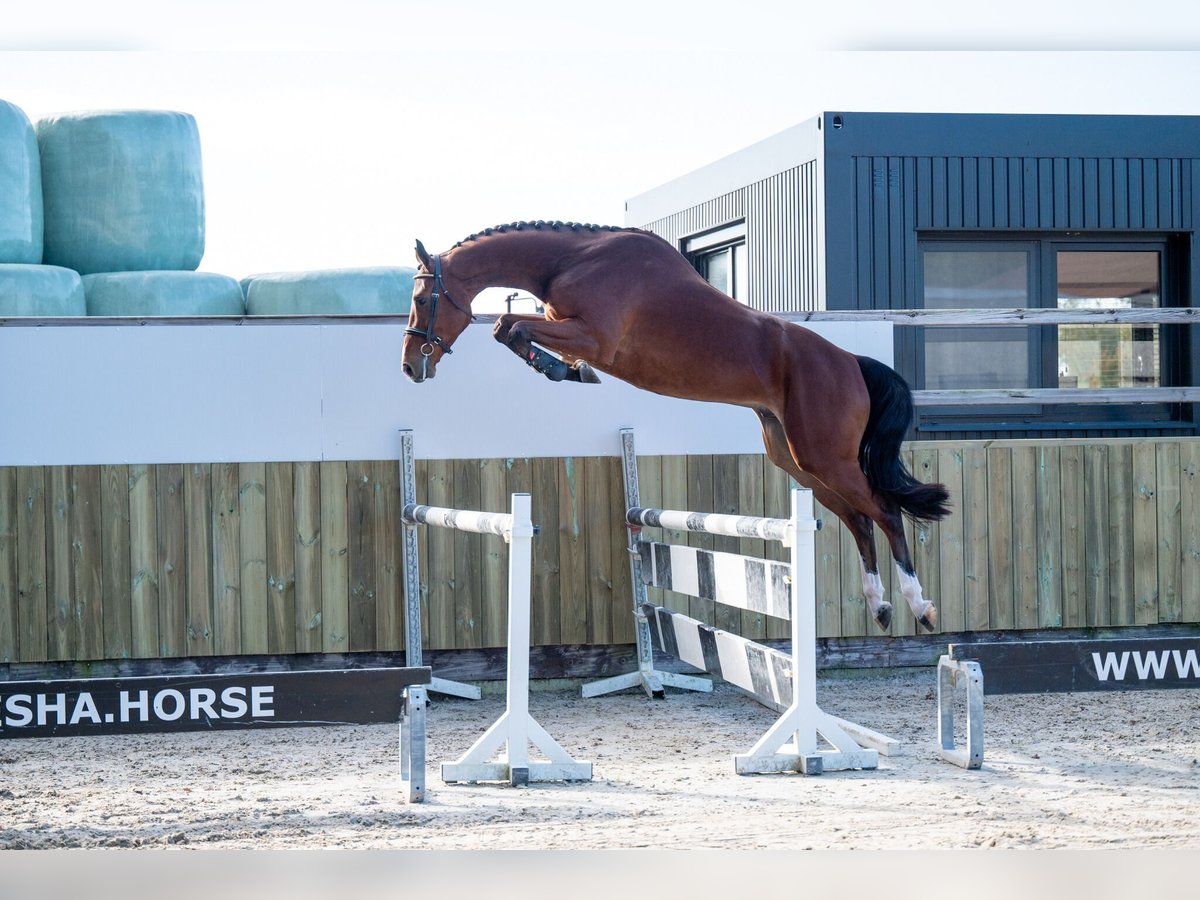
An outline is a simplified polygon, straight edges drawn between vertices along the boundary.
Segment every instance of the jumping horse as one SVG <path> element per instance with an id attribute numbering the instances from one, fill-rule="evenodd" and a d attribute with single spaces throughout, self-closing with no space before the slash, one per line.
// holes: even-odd
<path id="1" fill-rule="evenodd" d="M 889 367 L 873 359 L 848 353 L 807 329 L 743 305 L 709 284 L 670 243 L 645 230 L 556 222 L 518 222 L 471 235 L 443 254 L 431 256 L 418 240 L 413 299 L 403 350 L 403 372 L 417 384 L 430 378 L 472 318 L 470 303 L 486 287 L 527 290 L 543 302 L 545 315 L 503 313 L 494 324 L 493 336 L 551 381 L 599 382 L 596 369 L 651 392 L 678 398 L 734 404 L 752 409 L 759 418 L 768 456 L 846 524 L 860 552 L 863 592 L 873 619 L 885 631 L 891 623 L 892 605 L 885 599 L 873 539 L 873 522 L 884 531 L 897 567 L 901 592 L 917 620 L 929 631 L 936 629 L 937 608 L 923 596 L 903 529 L 903 515 L 919 522 L 939 520 L 949 513 L 948 493 L 942 484 L 922 484 L 909 473 L 898 453 L 913 416 L 912 394 L 904 380 Z"/>

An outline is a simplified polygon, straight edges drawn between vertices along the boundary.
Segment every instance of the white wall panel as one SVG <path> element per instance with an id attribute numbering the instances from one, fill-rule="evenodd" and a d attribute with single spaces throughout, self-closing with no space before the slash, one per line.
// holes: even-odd
<path id="1" fill-rule="evenodd" d="M 398 322 L 265 324 L 247 323 L 0 327 L 0 465 L 39 465 L 396 458 L 398 428 L 414 428 L 417 455 L 423 458 L 480 458 L 540 456 L 617 455 L 619 427 L 636 427 L 640 454 L 761 453 L 758 422 L 747 409 L 666 398 L 638 390 L 605 374 L 601 385 L 553 384 L 531 370 L 491 338 L 490 324 L 469 327 L 432 381 L 415 386 L 401 375 L 400 356 L 404 325 Z M 815 329 L 849 350 L 891 361 L 891 327 L 886 323 L 820 323 Z"/>

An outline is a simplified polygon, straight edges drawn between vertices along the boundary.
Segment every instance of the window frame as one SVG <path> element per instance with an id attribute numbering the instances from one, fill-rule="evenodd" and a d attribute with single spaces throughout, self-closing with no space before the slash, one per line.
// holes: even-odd
<path id="1" fill-rule="evenodd" d="M 730 283 L 735 292 L 729 296 L 744 305 L 750 306 L 749 262 L 746 220 L 740 219 L 686 236 L 680 240 L 680 250 L 688 261 L 707 282 L 708 278 L 704 263 L 706 258 L 726 250 L 730 250 Z M 743 247 L 744 257 L 741 261 L 746 268 L 744 281 L 747 297 L 736 296 L 739 279 L 738 254 L 734 248 Z"/>
<path id="2" fill-rule="evenodd" d="M 1030 308 L 1056 309 L 1058 304 L 1058 279 L 1057 256 L 1058 252 L 1157 252 L 1159 268 L 1159 309 L 1180 306 L 1184 299 L 1179 257 L 1185 251 L 1177 235 L 1165 233 L 1110 233 L 1094 235 L 1056 232 L 1020 233 L 969 233 L 955 234 L 927 232 L 916 235 L 916 306 L 924 309 L 924 254 L 926 250 L 940 251 L 1030 248 Z M 1188 424 L 1183 404 L 1078 404 L 1062 403 L 996 407 L 939 406 L 918 408 L 917 433 L 931 437 L 941 432 L 1026 430 L 1031 431 L 1136 429 Z M 1027 327 L 1031 342 L 1031 376 L 1033 387 L 1057 387 L 1058 326 Z M 1159 325 L 1159 385 L 1166 386 L 1184 384 L 1188 362 L 1185 338 L 1171 326 Z M 914 389 L 925 389 L 924 327 L 899 328 L 898 351 Z"/>

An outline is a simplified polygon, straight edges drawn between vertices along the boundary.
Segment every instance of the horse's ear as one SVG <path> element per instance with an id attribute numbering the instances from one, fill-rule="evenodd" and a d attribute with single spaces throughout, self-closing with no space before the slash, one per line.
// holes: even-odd
<path id="1" fill-rule="evenodd" d="M 433 263 L 428 253 L 420 240 L 416 240 L 415 248 L 417 260 L 424 269 L 431 271 L 433 268 Z"/>

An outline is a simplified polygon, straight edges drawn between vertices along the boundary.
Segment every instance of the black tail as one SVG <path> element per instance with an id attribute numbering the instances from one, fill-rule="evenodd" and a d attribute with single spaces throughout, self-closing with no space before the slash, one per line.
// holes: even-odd
<path id="1" fill-rule="evenodd" d="M 858 356 L 858 362 L 870 396 L 871 404 L 868 422 L 860 443 L 859 462 L 871 486 L 876 492 L 894 500 L 909 517 L 918 522 L 935 521 L 944 518 L 950 511 L 948 490 L 941 484 L 925 484 L 915 479 L 905 466 L 900 456 L 901 443 L 913 420 L 914 410 L 911 391 L 903 378 L 890 367 L 870 357 Z"/>

